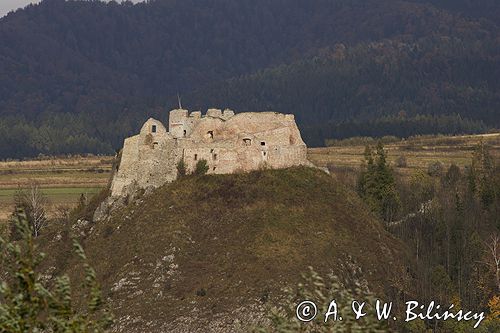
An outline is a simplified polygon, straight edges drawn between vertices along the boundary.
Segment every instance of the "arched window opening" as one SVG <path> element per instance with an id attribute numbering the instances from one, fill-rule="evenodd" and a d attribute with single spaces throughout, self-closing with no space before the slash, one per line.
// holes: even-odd
<path id="1" fill-rule="evenodd" d="M 246 139 L 243 139 L 244 145 L 247 146 L 251 146 L 252 140 L 248 138 L 244 138 Z"/>

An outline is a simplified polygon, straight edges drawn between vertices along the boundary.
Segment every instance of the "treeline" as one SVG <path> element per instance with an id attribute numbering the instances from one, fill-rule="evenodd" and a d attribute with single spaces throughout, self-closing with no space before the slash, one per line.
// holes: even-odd
<path id="1" fill-rule="evenodd" d="M 484 145 L 479 145 L 468 168 L 464 170 L 454 165 L 442 170 L 436 168 L 434 173 L 415 173 L 408 184 L 400 184 L 403 208 L 420 209 L 420 213 L 396 227 L 394 231 L 410 246 L 417 264 L 414 272 L 419 278 L 417 289 L 419 296 L 426 300 L 438 298 L 442 302 L 459 302 L 463 307 L 479 309 L 487 311 L 493 309 L 498 313 L 500 305 L 492 298 L 500 293 L 500 282 L 496 273 L 495 260 L 499 259 L 500 251 L 492 252 L 492 247 L 500 245 L 500 168 L 498 161 L 494 161 Z M 423 209 L 417 204 L 429 202 L 428 206 Z"/>
<path id="2" fill-rule="evenodd" d="M 410 249 L 412 255 L 410 267 L 392 280 L 395 291 L 394 299 L 403 304 L 405 298 L 418 299 L 424 302 L 436 301 L 440 304 L 454 304 L 466 309 L 485 311 L 498 329 L 498 314 L 500 310 L 500 281 L 497 271 L 497 262 L 500 258 L 500 161 L 494 159 L 486 145 L 481 143 L 475 148 L 474 156 L 467 168 L 461 168 L 456 165 L 445 166 L 440 163 L 431 163 L 427 171 L 421 170 L 414 171 L 410 177 L 399 177 L 387 162 L 384 148 L 380 143 L 375 151 L 368 147 L 365 156 L 365 161 L 358 179 L 357 188 L 358 192 L 376 214 L 384 220 L 389 231 L 401 239 Z M 427 325 L 438 332 L 467 332 L 467 325 L 428 321 Z"/>
<path id="3" fill-rule="evenodd" d="M 110 133 L 99 136 L 91 136 L 97 130 L 91 123 L 80 117 L 69 114 L 55 114 L 37 124 L 28 120 L 24 117 L 11 117 L 0 119 L 0 157 L 19 158 L 41 155 L 48 155 L 71 154 L 81 152 L 93 152 L 105 154 L 110 154 L 114 153 L 113 145 L 101 139 L 104 137 L 108 137 L 110 141 L 118 143 L 118 139 L 122 136 L 112 131 L 118 128 L 117 124 L 107 123 L 106 124 Z"/>
<path id="4" fill-rule="evenodd" d="M 263 0 L 249 1 L 213 0 L 157 0 L 139 4 L 93 1 L 45 0 L 0 19 L 0 115 L 2 129 L 0 158 L 67 152 L 76 153 L 105 153 L 120 147 L 124 137 L 138 130 L 148 114 L 166 121 L 166 110 L 177 106 L 177 92 L 183 97 L 183 106 L 193 108 L 230 107 L 238 111 L 272 110 L 296 114 L 308 145 L 323 145 L 325 139 L 357 135 L 392 135 L 403 126 L 400 136 L 428 133 L 475 133 L 500 124 L 497 109 L 499 103 L 499 27 L 481 13 L 478 20 L 467 17 L 461 7 L 451 5 L 435 7 L 431 1 L 418 3 L 398 0 Z M 366 123 L 376 121 L 382 122 L 375 131 Z M 62 139 L 63 134 L 70 134 L 74 139 Z M 66 122 L 54 122 L 58 118 L 65 118 Z M 434 120 L 421 120 L 429 115 Z M 459 114 L 462 120 L 451 119 Z"/>
<path id="5" fill-rule="evenodd" d="M 454 135 L 484 133 L 490 128 L 481 121 L 473 121 L 468 119 L 464 119 L 459 115 L 418 115 L 413 117 L 409 117 L 405 115 L 398 115 L 396 116 L 385 116 L 381 118 L 368 121 L 351 121 L 328 124 L 315 127 L 305 127 L 303 133 L 312 143 L 317 142 L 319 146 L 321 143 L 328 144 L 328 142 L 333 140 L 354 137 L 361 133 L 364 136 L 378 138 L 382 139 L 387 136 L 399 138 L 407 138 L 417 135 L 434 135 L 439 134 Z M 324 140 L 325 136 L 330 139 Z"/>

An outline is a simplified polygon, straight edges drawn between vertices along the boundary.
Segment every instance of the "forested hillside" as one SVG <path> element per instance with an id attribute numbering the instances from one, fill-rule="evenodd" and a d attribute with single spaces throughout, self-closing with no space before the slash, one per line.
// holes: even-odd
<path id="1" fill-rule="evenodd" d="M 497 79 L 500 75 L 499 57 L 482 53 L 487 47 L 471 40 L 452 39 L 440 36 L 421 39 L 415 42 L 388 41 L 373 43 L 361 43 L 354 47 L 338 46 L 329 50 L 323 50 L 321 55 L 307 60 L 266 70 L 201 90 L 189 96 L 188 100 L 203 101 L 211 105 L 230 105 L 240 109 L 248 108 L 253 110 L 266 109 L 281 110 L 295 113 L 302 126 L 303 132 L 310 144 L 321 145 L 325 138 L 342 138 L 360 135 L 376 136 L 391 135 L 405 137 L 415 134 L 427 134 L 442 133 L 455 134 L 485 131 L 489 124 L 498 124 L 498 108 L 500 104 L 500 86 Z"/>
<path id="2" fill-rule="evenodd" d="M 494 22 L 499 22 L 500 16 L 500 8 L 497 0 L 410 0 L 417 3 L 431 4 L 439 8 L 443 8 L 466 16 L 480 18 L 485 18 L 493 21 Z"/>
<path id="3" fill-rule="evenodd" d="M 245 1 L 219 0 L 158 0 L 140 4 L 91 1 L 47 0 L 0 18 L 0 158 L 80 152 L 109 153 L 120 147 L 124 137 L 137 131 L 146 116 L 152 115 L 166 121 L 166 112 L 177 104 L 177 92 L 183 97 L 183 105 L 192 108 L 213 106 L 234 108 L 238 111 L 272 110 L 296 114 L 308 145 L 322 145 L 325 139 L 359 135 L 409 135 L 431 133 L 474 133 L 500 127 L 500 87 L 497 78 L 500 73 L 500 30 L 496 22 L 499 5 L 487 0 L 476 2 L 373 0 L 261 0 Z"/>

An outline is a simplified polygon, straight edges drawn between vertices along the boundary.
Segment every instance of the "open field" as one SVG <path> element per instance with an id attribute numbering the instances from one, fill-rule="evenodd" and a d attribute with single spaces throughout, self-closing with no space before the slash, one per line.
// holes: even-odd
<path id="1" fill-rule="evenodd" d="M 105 187 L 109 180 L 112 165 L 114 158 L 109 156 L 52 158 L 36 160 L 0 162 L 0 220 L 6 220 L 12 211 L 13 197 L 18 187 L 26 187 L 31 181 L 35 181 L 42 187 L 50 202 L 49 212 L 53 214 L 58 206 L 64 205 L 71 207 L 75 205 L 82 194 L 89 196 Z M 417 169 L 426 170 L 429 164 L 438 161 L 446 167 L 453 163 L 463 168 L 470 163 L 474 148 L 481 140 L 491 148 L 491 152 L 495 159 L 500 159 L 500 134 L 447 137 L 430 137 L 414 138 L 385 144 L 389 160 L 397 173 L 403 176 L 411 175 Z M 308 150 L 308 158 L 318 166 L 327 167 L 339 175 L 355 179 L 355 172 L 362 162 L 365 144 L 340 142 L 336 145 L 324 148 L 312 148 Z M 396 167 L 396 160 L 401 156 L 405 156 L 407 163 L 407 167 Z"/>
<path id="2" fill-rule="evenodd" d="M 93 157 L 78 157 L 56 158 L 22 161 L 12 161 L 0 162 L 0 189 L 8 189 L 26 186 L 29 182 L 34 180 L 43 187 L 101 187 L 106 186 L 114 157 L 105 156 Z"/>
<path id="3" fill-rule="evenodd" d="M 470 164 L 474 149 L 481 140 L 490 147 L 490 152 L 496 160 L 500 159 L 500 133 L 493 134 L 462 136 L 448 136 L 426 137 L 407 139 L 383 145 L 388 153 L 388 160 L 394 168 L 397 173 L 403 176 L 411 175 L 416 169 L 426 170 L 429 165 L 434 162 L 441 162 L 446 168 L 453 163 L 462 168 Z M 337 170 L 354 171 L 359 169 L 362 161 L 365 148 L 365 144 L 347 144 L 340 142 L 338 145 L 324 148 L 313 148 L 309 149 L 308 154 L 309 159 L 318 166 L 327 167 L 333 170 Z M 396 161 L 400 156 L 405 156 L 407 164 L 406 167 L 397 167 Z"/>
<path id="4" fill-rule="evenodd" d="M 114 157 L 105 156 L 77 157 L 55 158 L 23 161 L 12 161 L 0 162 L 0 220 L 6 220 L 12 211 L 14 195 L 19 188 L 25 188 L 32 182 L 38 183 L 49 200 L 50 207 L 48 207 L 49 214 L 53 214 L 59 206 L 73 207 L 78 201 L 81 195 L 91 196 L 107 185 Z"/>

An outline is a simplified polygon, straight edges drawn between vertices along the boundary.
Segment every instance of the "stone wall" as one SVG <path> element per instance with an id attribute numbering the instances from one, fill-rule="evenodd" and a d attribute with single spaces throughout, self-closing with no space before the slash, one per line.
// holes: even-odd
<path id="1" fill-rule="evenodd" d="M 220 174 L 254 170 L 262 167 L 283 168 L 298 165 L 311 165 L 306 159 L 307 149 L 301 137 L 293 116 L 271 112 L 254 112 L 234 114 L 231 110 L 210 109 L 205 116 L 196 111 L 189 114 L 187 110 L 171 110 L 169 117 L 169 127 L 168 132 L 160 121 L 150 118 L 143 126 L 139 134 L 125 139 L 121 161 L 112 181 L 112 196 L 120 196 L 129 194 L 139 188 L 157 187 L 176 179 L 178 162 L 183 160 L 190 172 L 194 169 L 199 160 L 207 160 L 209 167 L 208 173 Z"/>

